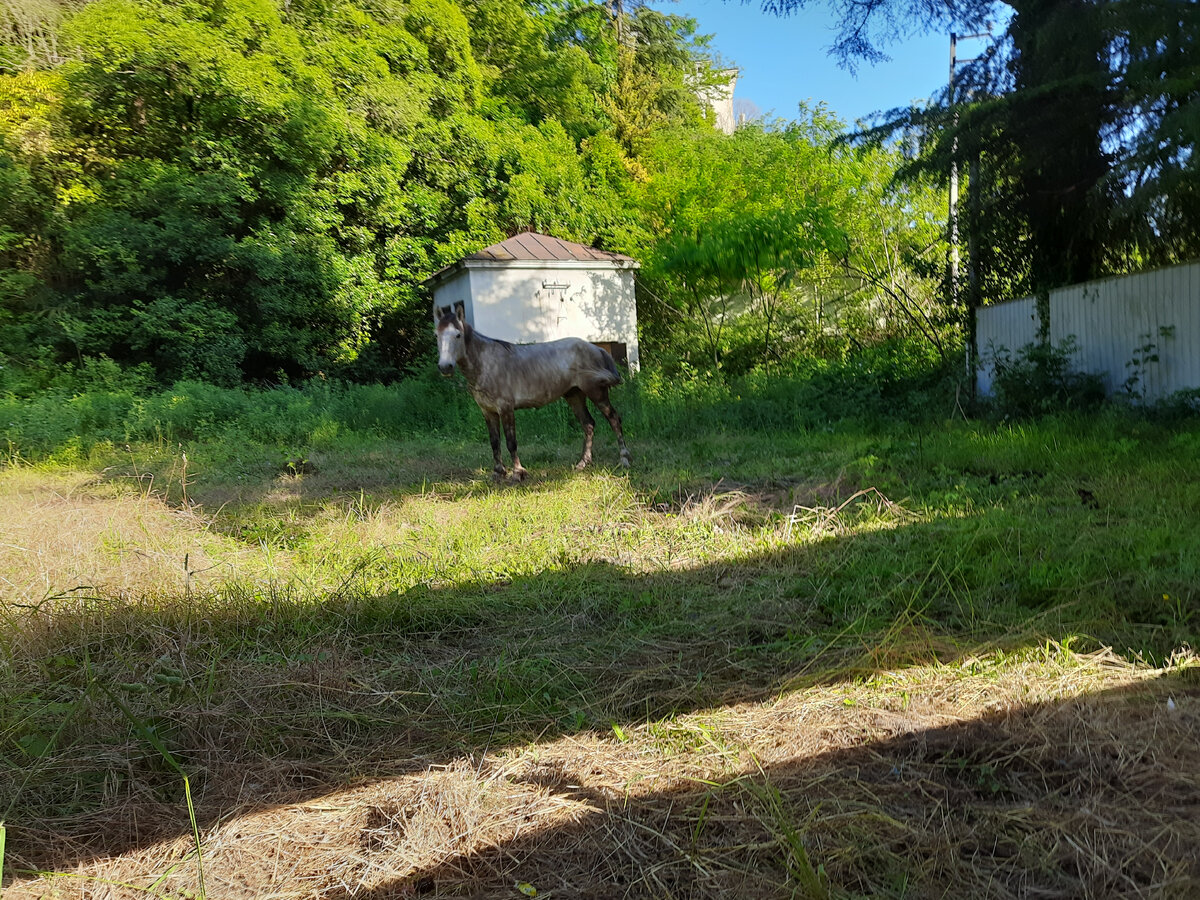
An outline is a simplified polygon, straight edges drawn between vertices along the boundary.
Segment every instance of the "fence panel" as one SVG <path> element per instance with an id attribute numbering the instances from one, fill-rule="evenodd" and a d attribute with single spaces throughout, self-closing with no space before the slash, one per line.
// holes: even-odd
<path id="1" fill-rule="evenodd" d="M 977 386 L 980 394 L 990 396 L 993 376 L 992 357 L 997 350 L 1005 349 L 1014 352 L 1036 340 L 1038 320 L 1035 299 L 1025 298 L 982 308 L 977 311 L 976 330 L 977 355 L 981 362 L 977 372 Z"/>
<path id="2" fill-rule="evenodd" d="M 1067 287 L 1051 292 L 1049 337 L 1054 345 L 1073 335 L 1077 347 L 1073 363 L 1078 370 L 1100 374 L 1109 393 L 1128 391 L 1151 402 L 1180 390 L 1200 388 L 1200 261 L 1158 270 Z M 1014 352 L 1037 339 L 1036 301 L 1031 297 L 980 308 L 976 314 L 977 345 L 980 361 L 976 384 L 981 395 L 990 395 L 993 378 L 990 349 L 1002 347 Z"/>

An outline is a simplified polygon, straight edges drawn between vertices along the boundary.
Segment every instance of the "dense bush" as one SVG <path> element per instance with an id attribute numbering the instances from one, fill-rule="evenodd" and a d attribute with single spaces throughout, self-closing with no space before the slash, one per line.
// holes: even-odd
<path id="1" fill-rule="evenodd" d="M 428 315 L 422 279 L 466 253 L 530 227 L 589 244 L 616 246 L 638 227 L 631 197 L 635 147 L 658 126 L 678 125 L 690 136 L 711 129 L 687 80 L 712 73 L 691 21 L 643 7 L 627 12 L 636 47 L 618 59 L 616 31 L 606 8 L 590 2 L 540 5 L 503 0 L 331 0 L 225 0 L 216 6 L 130 0 L 30 6 L 0 29 L 0 364 L 50 383 L 56 366 L 104 356 L 126 366 L 149 365 L 161 385 L 195 379 L 227 386 L 334 375 L 362 380 L 397 377 L 422 352 Z"/>
<path id="2" fill-rule="evenodd" d="M 528 228 L 631 255 L 641 261 L 640 338 L 660 366 L 676 357 L 738 375 L 815 351 L 826 334 L 866 326 L 891 337 L 916 324 L 938 340 L 937 285 L 907 260 L 941 252 L 936 191 L 892 185 L 901 158 L 897 147 L 851 148 L 836 141 L 845 126 L 823 108 L 801 109 L 793 122 L 750 122 L 729 135 L 716 132 L 701 96 L 725 78 L 692 20 L 637 5 L 621 13 L 593 0 L 534 5 L 516 0 L 225 0 L 216 7 L 137 0 L 93 0 L 32 8 L 0 35 L 0 364 L 42 387 L 55 385 L 60 367 L 102 358 L 153 373 L 157 383 L 284 384 L 321 376 L 357 382 L 396 381 L 428 345 L 428 298 L 422 280 L 463 255 Z"/>
<path id="3" fill-rule="evenodd" d="M 1058 412 L 1092 409 L 1104 402 L 1106 392 L 1101 376 L 1077 371 L 1071 361 L 1077 349 L 1074 337 L 1069 337 L 1056 345 L 1041 342 L 1028 344 L 1014 354 L 1006 347 L 991 348 L 984 359 L 992 366 L 994 394 L 992 408 L 1003 416 L 1026 417 Z"/>

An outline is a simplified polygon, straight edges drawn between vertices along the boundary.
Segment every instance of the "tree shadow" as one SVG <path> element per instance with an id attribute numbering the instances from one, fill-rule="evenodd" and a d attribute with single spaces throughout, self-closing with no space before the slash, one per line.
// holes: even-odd
<path id="1" fill-rule="evenodd" d="M 715 783 L 677 777 L 669 789 L 613 792 L 592 787 L 586 760 L 578 770 L 556 766 L 551 749 L 524 771 L 510 774 L 511 785 L 564 798 L 574 806 L 572 818 L 463 852 L 450 852 L 438 863 L 371 887 L 324 894 L 326 900 L 381 900 L 405 897 L 515 897 L 514 884 L 533 885 L 540 896 L 583 898 L 645 897 L 761 897 L 834 896 L 1086 897 L 1193 896 L 1200 887 L 1200 748 L 1200 686 L 1192 676 L 1168 675 L 1153 682 L 995 713 L 945 727 L 905 731 L 885 739 L 745 769 Z M 403 870 L 406 817 L 393 808 L 372 821 L 370 853 Z"/>
<path id="2" fill-rule="evenodd" d="M 8 869 L 65 871 L 97 858 L 122 854 L 189 833 L 176 764 L 191 777 L 200 831 L 261 811 L 320 798 L 349 785 L 424 772 L 469 757 L 575 735 L 593 735 L 679 715 L 768 700 L 797 685 L 845 682 L 918 664 L 948 663 L 1001 647 L 1013 650 L 1089 630 L 1116 610 L 1105 602 L 1063 613 L 1058 604 L 1081 584 L 1048 591 L 1026 564 L 978 538 L 984 528 L 1008 529 L 1008 519 L 987 511 L 959 538 L 941 522 L 906 521 L 891 529 L 825 538 L 718 562 L 640 574 L 604 561 L 573 562 L 523 577 L 447 587 L 431 584 L 384 595 L 339 591 L 319 603 L 283 596 L 228 598 L 191 596 L 149 607 L 97 606 L 58 616 L 25 644 L 17 667 L 30 684 L 13 702 L 28 707 L 31 726 L 4 749 L 0 809 L 8 809 Z M 647 823 L 622 823 L 614 805 L 581 792 L 578 797 L 602 811 L 601 818 L 501 845 L 492 856 L 468 854 L 375 894 L 400 897 L 425 885 L 463 885 L 490 866 L 507 879 L 513 870 L 503 860 L 549 853 L 538 875 L 553 886 L 552 860 L 565 864 L 575 847 L 607 839 L 622 847 Z M 650 804 L 651 811 L 717 803 L 771 805 L 771 784 L 794 806 L 813 776 L 916 752 L 899 737 L 894 743 L 833 753 L 823 762 L 774 765 L 741 800 L 688 788 L 672 789 Z M 616 855 L 607 875 L 563 889 L 566 896 L 718 894 L 680 869 L 677 882 L 637 882 L 629 860 Z M 879 596 L 867 599 L 843 567 L 865 555 L 876 564 Z M 1147 632 L 1146 648 L 1167 652 L 1177 646 L 1174 634 Z M 945 733 L 987 743 L 987 721 Z M 964 763 L 981 771 L 1001 758 L 981 752 Z M 754 854 L 739 870 L 748 879 L 759 864 Z M 947 553 L 964 557 L 956 568 L 941 562 Z M 742 896 L 768 896 L 747 881 Z M 944 809 L 926 798 L 922 815 Z M 839 863 L 835 883 L 848 883 Z M 586 782 L 567 773 L 563 784 Z"/>

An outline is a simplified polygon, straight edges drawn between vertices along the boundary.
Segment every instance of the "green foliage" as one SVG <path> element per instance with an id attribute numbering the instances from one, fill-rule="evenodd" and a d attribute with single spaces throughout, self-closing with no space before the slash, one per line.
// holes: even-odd
<path id="1" fill-rule="evenodd" d="M 647 301 L 638 309 L 650 350 L 661 356 L 671 353 L 733 373 L 782 362 L 803 353 L 824 353 L 828 337 L 846 330 L 877 340 L 910 332 L 945 351 L 947 316 L 936 301 L 936 281 L 920 275 L 919 258 L 938 251 L 936 196 L 923 188 L 896 192 L 889 186 L 899 160 L 896 150 L 854 150 L 835 143 L 842 124 L 817 108 L 791 124 L 744 126 L 728 137 L 714 134 L 684 142 L 679 134 L 664 134 L 643 158 L 651 177 L 638 193 L 649 230 L 640 249 Z"/>
<path id="2" fill-rule="evenodd" d="M 1177 420 L 1190 418 L 1200 415 L 1200 389 L 1187 389 L 1174 392 L 1156 403 L 1155 409 L 1165 420 Z"/>
<path id="3" fill-rule="evenodd" d="M 955 68 L 953 93 L 946 89 L 930 107 L 891 111 L 860 135 L 869 141 L 899 134 L 918 139 L 916 155 L 900 176 L 932 177 L 945 185 L 954 160 L 969 185 L 960 223 L 978 278 L 975 304 L 1034 294 L 1060 286 L 1194 258 L 1200 251 L 1200 170 L 1197 166 L 1200 121 L 1195 114 L 1200 12 L 1195 4 L 1158 0 L 1012 0 L 1006 28 L 994 32 L 995 4 L 988 0 L 916 2 L 912 0 L 877 0 L 868 4 L 828 0 L 842 15 L 842 36 L 834 45 L 843 58 L 874 57 L 887 41 L 903 39 L 907 27 L 932 28 L 941 23 L 960 32 L 993 33 L 992 41 L 971 41 L 970 57 Z M 780 0 L 769 5 L 783 12 L 804 5 L 802 0 Z"/>
<path id="4" fill-rule="evenodd" d="M 725 78 L 692 20 L 639 5 L 630 12 L 584 0 L 535 5 L 513 0 L 225 0 L 216 6 L 136 0 L 93 0 L 24 22 L 0 42 L 23 40 L 23 71 L 0 70 L 0 349 L 5 383 L 15 392 L 70 390 L 71 373 L 99 359 L 152 370 L 159 384 L 291 384 L 311 378 L 395 382 L 422 358 L 430 342 L 425 277 L 466 254 L 528 228 L 633 255 L 643 262 L 642 328 L 647 355 L 740 375 L 768 365 L 786 370 L 800 353 L 837 354 L 848 331 L 870 344 L 917 336 L 941 348 L 954 341 L 953 323 L 936 309 L 919 257 L 939 248 L 926 191 L 890 191 L 895 151 L 854 151 L 834 143 L 843 126 L 818 107 L 791 123 L 759 123 L 727 136 L 714 132 L 699 98 Z M 40 34 L 57 49 L 36 53 Z"/>
<path id="5" fill-rule="evenodd" d="M 163 383 L 196 378 L 230 386 L 244 380 L 281 381 L 325 373 L 395 379 L 428 342 L 422 279 L 468 251 L 531 227 L 587 243 L 617 244 L 632 226 L 630 158 L 604 108 L 617 86 L 616 39 L 605 8 L 585 2 L 537 9 L 512 0 L 457 5 L 447 0 L 296 2 L 229 0 L 214 7 L 131 0 L 96 0 L 41 22 L 63 52 L 52 59 L 31 58 L 36 69 L 0 75 L 0 353 L 50 383 L 55 363 L 105 356 L 124 365 L 150 364 Z M 688 122 L 707 129 L 685 82 L 703 50 L 689 21 L 644 10 L 632 65 L 649 83 L 658 121 Z"/>
<path id="6" fill-rule="evenodd" d="M 1101 376 L 1076 371 L 1071 358 L 1077 350 L 1074 337 L 1068 337 L 1057 345 L 1046 343 L 1030 343 L 1014 354 L 1005 347 L 991 348 L 984 358 L 993 369 L 994 402 L 997 411 L 1006 416 L 1027 417 L 1067 411 L 1094 409 L 1105 399 L 1105 389 Z"/>

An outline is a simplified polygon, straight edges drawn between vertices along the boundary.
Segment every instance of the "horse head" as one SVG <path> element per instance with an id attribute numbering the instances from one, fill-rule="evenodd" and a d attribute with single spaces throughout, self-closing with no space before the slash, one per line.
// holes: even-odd
<path id="1" fill-rule="evenodd" d="M 445 376 L 451 375 L 456 364 L 460 363 L 466 353 L 466 346 L 470 337 L 471 327 L 453 312 L 449 311 L 441 316 L 436 327 L 439 354 L 438 369 Z"/>

